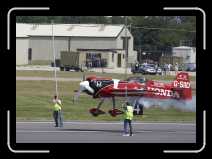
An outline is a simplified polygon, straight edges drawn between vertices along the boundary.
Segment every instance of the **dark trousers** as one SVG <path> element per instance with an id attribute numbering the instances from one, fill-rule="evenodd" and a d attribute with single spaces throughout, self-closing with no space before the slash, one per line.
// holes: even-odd
<path id="1" fill-rule="evenodd" d="M 59 117 L 58 119 L 59 113 L 58 111 L 53 111 L 53 117 L 55 122 L 55 126 L 58 127 L 59 119 L 58 121 Z"/>
<path id="2" fill-rule="evenodd" d="M 132 127 L 131 120 L 127 119 L 125 119 L 124 122 L 124 133 L 127 134 L 128 133 L 127 128 L 128 124 L 129 125 L 130 131 L 130 135 L 132 135 Z"/>
<path id="3" fill-rule="evenodd" d="M 60 126 L 58 127 L 63 127 L 63 118 L 62 111 L 54 111 L 53 113 L 53 117 L 55 122 L 55 126 L 57 127 Z"/>

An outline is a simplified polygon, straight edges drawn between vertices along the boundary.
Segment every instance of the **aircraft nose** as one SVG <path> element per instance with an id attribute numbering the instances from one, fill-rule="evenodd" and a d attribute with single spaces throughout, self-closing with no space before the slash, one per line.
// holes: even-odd
<path id="1" fill-rule="evenodd" d="M 80 82 L 80 90 L 82 90 L 82 91 L 86 89 L 87 86 L 89 86 L 89 82 L 87 81 L 84 81 Z"/>
<path id="2" fill-rule="evenodd" d="M 76 95 L 75 93 L 73 100 L 73 104 L 79 97 L 81 92 L 86 90 L 87 84 L 89 87 L 89 82 L 87 81 L 82 81 L 81 83 L 80 81 L 80 85 L 79 83 L 80 87 L 78 91 L 76 91 Z"/>
<path id="3" fill-rule="evenodd" d="M 91 94 L 95 93 L 94 92 L 93 87 L 92 89 L 89 85 L 89 81 L 82 81 L 84 82 L 80 82 L 80 91 L 87 91 Z"/>

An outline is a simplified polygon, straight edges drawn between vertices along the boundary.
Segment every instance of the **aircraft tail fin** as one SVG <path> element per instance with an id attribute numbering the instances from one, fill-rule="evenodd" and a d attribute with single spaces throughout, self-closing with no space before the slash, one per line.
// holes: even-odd
<path id="1" fill-rule="evenodd" d="M 176 76 L 176 80 L 183 81 L 190 81 L 189 76 L 190 75 L 186 72 L 179 72 Z"/>
<path id="2" fill-rule="evenodd" d="M 179 72 L 176 76 L 176 78 L 173 83 L 173 86 L 176 94 L 179 94 L 181 100 L 182 99 L 192 99 L 192 92 L 191 85 L 189 77 L 189 74 L 186 72 Z"/>

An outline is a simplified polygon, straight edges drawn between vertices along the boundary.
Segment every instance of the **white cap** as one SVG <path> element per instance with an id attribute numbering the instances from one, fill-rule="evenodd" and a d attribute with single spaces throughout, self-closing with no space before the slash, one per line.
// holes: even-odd
<path id="1" fill-rule="evenodd" d="M 58 98 L 57 103 L 61 105 L 62 103 L 60 99 L 59 100 Z"/>

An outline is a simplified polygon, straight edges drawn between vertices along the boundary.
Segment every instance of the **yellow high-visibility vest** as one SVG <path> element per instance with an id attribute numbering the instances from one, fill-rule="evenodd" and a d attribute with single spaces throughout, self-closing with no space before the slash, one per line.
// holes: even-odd
<path id="1" fill-rule="evenodd" d="M 127 106 L 125 112 L 125 119 L 127 119 L 132 120 L 133 118 L 133 107 L 131 106 Z"/>
<path id="2" fill-rule="evenodd" d="M 54 111 L 57 111 L 61 110 L 61 106 L 60 105 L 56 103 L 54 106 Z"/>

